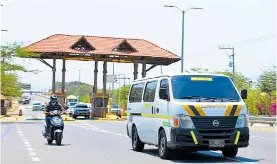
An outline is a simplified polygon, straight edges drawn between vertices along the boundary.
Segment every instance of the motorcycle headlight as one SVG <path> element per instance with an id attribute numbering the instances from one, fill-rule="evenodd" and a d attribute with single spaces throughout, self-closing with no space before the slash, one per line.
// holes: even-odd
<path id="1" fill-rule="evenodd" d="M 191 129 L 195 128 L 194 123 L 192 121 L 190 116 L 184 115 L 176 115 L 173 120 L 173 126 L 176 127 L 186 128 Z"/>
<path id="2" fill-rule="evenodd" d="M 239 128 L 248 127 L 248 121 L 246 115 L 242 114 L 243 115 L 239 115 L 239 116 L 236 123 L 236 128 Z"/>
<path id="3" fill-rule="evenodd" d="M 62 124 L 62 119 L 58 117 L 53 117 L 52 120 L 54 124 L 59 124 L 57 125 Z"/>

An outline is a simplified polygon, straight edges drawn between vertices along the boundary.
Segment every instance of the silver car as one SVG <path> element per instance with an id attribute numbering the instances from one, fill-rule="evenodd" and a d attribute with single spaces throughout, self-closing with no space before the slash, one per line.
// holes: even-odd
<path id="1" fill-rule="evenodd" d="M 42 103 L 37 101 L 36 101 L 32 103 L 32 110 L 35 111 L 41 111 L 43 108 Z"/>

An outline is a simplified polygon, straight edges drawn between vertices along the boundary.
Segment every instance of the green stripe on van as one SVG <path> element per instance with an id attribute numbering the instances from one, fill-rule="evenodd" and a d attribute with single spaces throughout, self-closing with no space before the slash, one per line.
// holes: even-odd
<path id="1" fill-rule="evenodd" d="M 165 122 L 164 120 L 163 125 L 164 126 L 171 127 L 171 124 L 169 122 Z"/>

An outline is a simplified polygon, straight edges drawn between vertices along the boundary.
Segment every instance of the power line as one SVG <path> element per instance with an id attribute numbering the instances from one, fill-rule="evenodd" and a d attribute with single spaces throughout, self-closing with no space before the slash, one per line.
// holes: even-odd
<path id="1" fill-rule="evenodd" d="M 255 38 L 253 38 L 245 40 L 232 43 L 226 44 L 223 45 L 230 45 L 238 47 L 239 46 L 244 46 L 252 44 L 256 44 L 258 43 L 267 41 L 276 39 L 276 34 L 272 34 L 270 35 L 262 36 Z M 198 56 L 203 56 L 207 54 L 208 53 L 214 53 L 218 50 L 213 46 L 205 50 L 201 51 L 198 51 L 187 53 L 191 55 L 194 54 L 201 54 Z"/>

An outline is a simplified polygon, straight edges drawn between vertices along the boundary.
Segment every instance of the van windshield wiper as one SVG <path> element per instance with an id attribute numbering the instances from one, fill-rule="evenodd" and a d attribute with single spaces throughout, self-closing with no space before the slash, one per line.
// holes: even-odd
<path id="1" fill-rule="evenodd" d="M 235 98 L 223 98 L 223 101 L 233 101 L 238 102 L 239 100 Z"/>
<path id="2" fill-rule="evenodd" d="M 199 101 L 200 102 L 202 97 L 200 96 L 184 96 L 186 97 L 181 97 L 177 99 L 195 99 L 193 100 L 197 99 L 197 101 Z"/>
<path id="3" fill-rule="evenodd" d="M 203 97 L 200 96 L 187 96 L 178 98 L 179 99 L 199 99 Z"/>
<path id="4" fill-rule="evenodd" d="M 217 100 L 221 100 L 219 101 L 223 102 L 223 99 L 222 98 L 210 97 L 204 97 L 201 99 L 206 100 L 214 100 L 212 101 Z"/>

